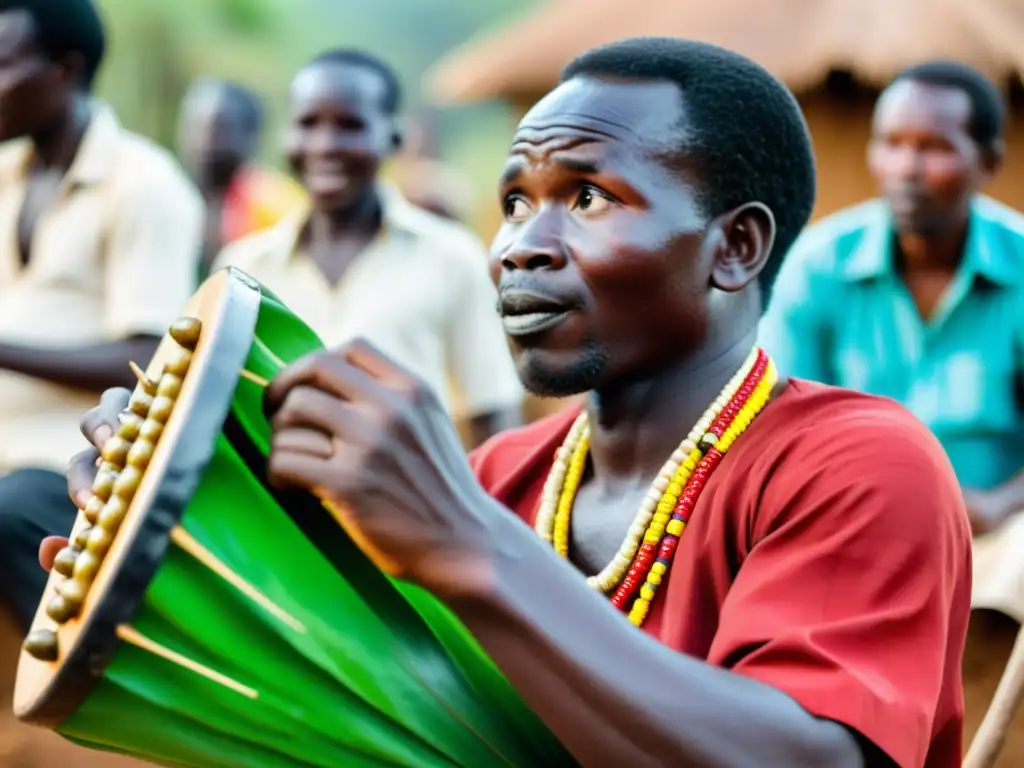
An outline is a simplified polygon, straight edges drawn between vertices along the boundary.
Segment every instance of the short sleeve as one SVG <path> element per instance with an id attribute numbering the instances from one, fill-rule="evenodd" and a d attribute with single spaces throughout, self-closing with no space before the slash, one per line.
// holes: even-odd
<path id="1" fill-rule="evenodd" d="M 460 394 L 465 416 L 473 416 L 520 406 L 524 393 L 513 363 L 503 329 L 496 311 L 497 294 L 487 271 L 487 257 L 483 246 L 474 238 L 467 237 L 466 242 L 459 244 L 462 249 L 452 261 L 460 273 L 457 277 L 460 288 L 453 298 L 454 310 L 448 329 L 447 357 L 450 375 Z"/>
<path id="2" fill-rule="evenodd" d="M 196 290 L 203 236 L 204 208 L 201 198 L 184 175 L 168 168 L 162 173 L 155 173 L 122 188 L 107 244 L 105 322 L 111 336 L 120 338 L 136 335 L 162 335 Z"/>
<path id="3" fill-rule="evenodd" d="M 836 384 L 829 363 L 828 346 L 829 332 L 825 309 L 833 299 L 827 279 L 831 274 L 821 276 L 815 268 L 823 247 L 820 243 L 799 240 L 786 257 L 774 283 L 769 304 L 760 324 L 758 342 L 772 356 L 779 368 L 785 375 L 828 384 Z"/>
<path id="4" fill-rule="evenodd" d="M 944 728 L 951 687 L 958 681 L 970 601 L 970 534 L 962 499 L 952 470 L 934 439 L 903 415 L 887 423 L 882 417 L 823 425 L 819 434 L 799 442 L 799 453 L 780 460 L 757 506 L 772 513 L 753 522 L 752 545 L 726 598 L 708 660 L 786 692 L 814 716 L 836 721 L 860 733 L 903 768 L 923 766 L 935 728 Z"/>

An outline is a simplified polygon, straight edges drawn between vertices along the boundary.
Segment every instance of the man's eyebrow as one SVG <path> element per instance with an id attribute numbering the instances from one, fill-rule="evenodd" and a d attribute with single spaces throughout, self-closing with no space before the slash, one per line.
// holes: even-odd
<path id="1" fill-rule="evenodd" d="M 585 160 L 574 158 L 566 158 L 555 161 L 556 163 L 573 172 L 583 175 L 590 175 L 597 174 L 600 170 L 599 164 L 591 160 Z"/>
<path id="2" fill-rule="evenodd" d="M 505 167 L 499 178 L 499 186 L 506 186 L 514 184 L 522 176 L 523 170 L 521 166 L 517 164 Z"/>
<path id="3" fill-rule="evenodd" d="M 573 158 L 554 159 L 553 164 L 580 175 L 594 175 L 600 172 L 600 166 L 596 161 Z M 522 175 L 524 170 L 520 164 L 514 164 L 506 167 L 499 178 L 499 185 L 506 186 L 516 183 Z"/>

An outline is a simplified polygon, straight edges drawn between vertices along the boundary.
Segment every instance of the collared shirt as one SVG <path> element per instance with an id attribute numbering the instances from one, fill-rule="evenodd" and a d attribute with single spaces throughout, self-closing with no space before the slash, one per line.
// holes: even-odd
<path id="1" fill-rule="evenodd" d="M 463 415 L 482 414 L 520 405 L 523 394 L 496 311 L 496 292 L 488 276 L 486 254 L 480 241 L 466 228 L 414 207 L 391 188 L 383 188 L 383 226 L 377 237 L 356 257 L 336 286 L 331 286 L 313 260 L 296 247 L 309 213 L 286 217 L 278 225 L 225 247 L 214 268 L 235 265 L 269 288 L 330 347 L 362 336 L 425 380 L 449 408 Z M 454 393 L 459 407 L 452 409 L 451 398 Z"/>
<path id="2" fill-rule="evenodd" d="M 964 488 L 989 489 L 1009 479 L 1024 467 L 1024 419 L 1018 399 L 1018 378 L 1024 367 L 1024 216 L 991 199 L 979 196 L 972 204 L 963 261 L 931 319 L 923 320 L 906 286 L 894 268 L 894 233 L 886 205 L 877 199 L 839 213 L 807 229 L 787 257 L 776 282 L 774 294 L 760 330 L 760 341 L 785 373 L 893 398 L 904 405 L 936 434 L 948 454 Z"/>
<path id="3" fill-rule="evenodd" d="M 147 140 L 122 129 L 109 107 L 98 104 L 73 162 L 62 181 L 55 200 L 41 214 L 34 229 L 28 266 L 21 265 L 18 230 L 33 146 L 26 139 L 0 145 L 0 342 L 47 348 L 87 346 L 143 334 L 163 335 L 194 290 L 202 239 L 204 209 L 202 199 L 170 153 Z M 78 424 L 83 412 L 95 404 L 96 395 L 3 371 L 0 375 L 0 470 L 33 465 L 64 471 L 71 456 L 83 446 Z"/>

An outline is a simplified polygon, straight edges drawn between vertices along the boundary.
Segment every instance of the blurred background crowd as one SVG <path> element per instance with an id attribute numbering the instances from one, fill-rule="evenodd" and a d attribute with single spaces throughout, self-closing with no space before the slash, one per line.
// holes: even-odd
<path id="1" fill-rule="evenodd" d="M 509 361 L 485 271 L 486 245 L 503 221 L 495 186 L 516 120 L 556 83 L 560 68 L 585 48 L 630 35 L 677 35 L 717 43 L 752 57 L 788 84 L 799 97 L 816 146 L 819 186 L 816 219 L 856 206 L 813 232 L 779 282 L 764 340 L 794 373 L 902 400 L 940 436 L 964 485 L 977 535 L 987 537 L 1013 524 L 1024 503 L 1021 374 L 1024 369 L 1024 227 L 1016 211 L 1024 206 L 1024 92 L 1021 87 L 1024 3 L 1019 0 L 688 0 L 525 0 L 512 6 L 485 0 L 97 0 L 107 35 L 102 65 L 85 54 L 72 82 L 33 64 L 39 20 L 13 18 L 0 6 L 0 115 L 0 276 L 0 451 L 0 469 L 21 481 L 0 486 L 0 558 L 34 557 L 33 530 L 5 523 L 4 505 L 37 499 L 36 521 L 67 513 L 59 470 L 77 443 L 76 417 L 99 389 L 125 381 L 128 359 L 142 359 L 201 279 L 222 264 L 238 265 L 268 285 L 330 344 L 363 333 L 442 390 L 469 448 L 499 430 L 565 406 L 524 396 Z M 0 649 L 0 766 L 115 765 L 14 723 L 7 708 L 17 634 L 11 626 Z M 1024 587 L 977 602 L 1006 620 L 1002 638 L 1024 618 Z M 904 262 L 886 261 L 886 243 L 871 251 L 873 233 L 891 213 L 908 236 L 898 241 Z M 81 33 L 88 20 L 53 21 L 47 53 Z M 879 278 L 889 292 L 848 289 L 846 281 Z M 886 101 L 878 97 L 901 72 L 910 85 Z M 949 254 L 915 245 L 914 238 L 951 244 Z M 93 65 L 99 66 L 91 97 L 81 95 Z M 881 191 L 894 209 L 870 207 Z M 60 123 L 64 104 L 71 105 L 71 123 Z"/>

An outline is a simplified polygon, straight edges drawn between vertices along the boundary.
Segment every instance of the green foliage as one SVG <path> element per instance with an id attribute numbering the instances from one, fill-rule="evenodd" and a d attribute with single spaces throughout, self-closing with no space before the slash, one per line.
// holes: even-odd
<path id="1" fill-rule="evenodd" d="M 111 102 L 125 125 L 173 149 L 176 141 L 178 105 L 190 81 L 197 76 L 212 75 L 235 79 L 265 95 L 270 121 L 263 148 L 263 161 L 279 165 L 280 134 L 286 111 L 288 87 L 292 74 L 307 60 L 328 47 L 359 47 L 384 58 L 399 72 L 410 105 L 419 99 L 421 73 L 453 47 L 484 29 L 527 11 L 537 0 L 517 4 L 512 12 L 495 0 L 172 0 L 97 0 L 108 26 L 111 47 L 98 84 L 100 96 Z M 504 109 L 492 106 L 452 110 L 445 117 L 446 146 L 455 150 L 450 159 L 482 183 L 484 204 L 493 205 L 489 188 L 504 151 L 511 125 Z"/>

